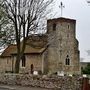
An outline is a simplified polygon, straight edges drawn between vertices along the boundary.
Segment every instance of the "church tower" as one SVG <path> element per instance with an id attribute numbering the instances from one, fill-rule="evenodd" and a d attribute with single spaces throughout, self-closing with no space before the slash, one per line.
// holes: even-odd
<path id="1" fill-rule="evenodd" d="M 79 63 L 80 61 L 78 45 L 78 40 L 76 38 L 76 20 L 72 19 L 64 18 L 60 17 L 62 18 L 50 19 L 47 21 L 47 29 L 49 46 L 48 47 L 48 68 L 49 72 L 50 72 L 54 73 L 58 71 L 62 71 L 66 74 L 79 74 L 80 72 Z"/>

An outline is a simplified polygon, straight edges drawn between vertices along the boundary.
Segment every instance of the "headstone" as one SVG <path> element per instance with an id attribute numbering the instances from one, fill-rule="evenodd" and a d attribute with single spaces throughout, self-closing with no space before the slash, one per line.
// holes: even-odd
<path id="1" fill-rule="evenodd" d="M 70 77 L 72 77 L 72 74 L 69 74 Z"/>
<path id="2" fill-rule="evenodd" d="M 83 77 L 86 78 L 88 76 L 85 74 L 83 74 Z"/>
<path id="3" fill-rule="evenodd" d="M 64 76 L 64 72 L 62 71 L 60 72 L 59 70 L 57 73 L 58 76 Z"/>
<path id="4" fill-rule="evenodd" d="M 33 74 L 34 75 L 38 75 L 38 71 L 34 71 Z"/>

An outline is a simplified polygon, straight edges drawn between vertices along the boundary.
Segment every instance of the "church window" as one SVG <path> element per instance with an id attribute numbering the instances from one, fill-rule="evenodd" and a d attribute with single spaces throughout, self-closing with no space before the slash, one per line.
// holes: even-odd
<path id="1" fill-rule="evenodd" d="M 22 67 L 25 67 L 26 65 L 26 59 L 24 54 L 22 57 Z"/>
<path id="2" fill-rule="evenodd" d="M 68 39 L 69 35 L 67 32 L 67 37 Z"/>
<path id="3" fill-rule="evenodd" d="M 69 30 L 70 28 L 70 24 L 69 23 L 67 27 L 68 27 Z"/>
<path id="4" fill-rule="evenodd" d="M 66 65 L 70 65 L 70 60 L 68 54 L 65 61 Z"/>
<path id="5" fill-rule="evenodd" d="M 53 31 L 57 30 L 56 29 L 56 24 L 54 22 L 53 27 Z"/>

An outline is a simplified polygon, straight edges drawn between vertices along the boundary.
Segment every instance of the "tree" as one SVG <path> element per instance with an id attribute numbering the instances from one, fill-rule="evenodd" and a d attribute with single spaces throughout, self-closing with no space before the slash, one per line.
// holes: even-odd
<path id="1" fill-rule="evenodd" d="M 15 73 L 18 73 L 19 71 L 19 66 L 21 57 L 23 56 L 26 45 L 27 40 L 29 36 L 32 32 L 35 33 L 38 31 L 38 28 L 40 31 L 41 27 L 40 25 L 44 25 L 41 23 L 43 22 L 45 17 L 45 16 L 51 11 L 47 10 L 47 7 L 54 1 L 52 0 L 3 0 L 2 5 L 2 6 L 4 9 L 5 14 L 6 14 L 9 20 L 11 20 L 12 24 L 14 25 L 15 37 L 17 45 L 17 57 L 15 65 Z M 23 38 L 22 45 L 21 44 L 20 40 L 22 39 L 20 38 Z"/>
<path id="2" fill-rule="evenodd" d="M 10 37 L 13 35 L 13 32 L 14 34 L 12 24 L 9 22 L 11 22 L 7 17 L 4 11 L 3 12 L 3 8 L 1 6 L 1 0 L 0 2 L 0 47 L 3 47 L 5 45 L 6 46 L 10 44 L 11 44 L 13 38 Z M 13 39 L 13 41 L 14 41 L 14 40 Z"/>
<path id="3" fill-rule="evenodd" d="M 85 67 L 85 69 L 82 69 L 82 73 L 85 74 L 86 74 L 90 75 L 90 63 L 86 65 L 88 66 Z"/>

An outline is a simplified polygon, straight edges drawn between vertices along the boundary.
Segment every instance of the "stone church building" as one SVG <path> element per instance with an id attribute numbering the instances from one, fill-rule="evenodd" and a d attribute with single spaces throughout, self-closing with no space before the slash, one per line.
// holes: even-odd
<path id="1" fill-rule="evenodd" d="M 62 71 L 66 74 L 80 74 L 80 65 L 79 67 L 80 59 L 78 45 L 78 40 L 76 38 L 76 20 L 72 19 L 64 18 L 63 17 L 59 18 L 51 19 L 47 20 L 47 33 L 43 35 L 31 35 L 28 41 L 27 42 L 26 48 L 24 54 L 24 55 L 20 62 L 20 73 L 24 72 L 27 73 L 32 73 L 34 71 L 38 71 L 40 73 L 46 74 L 51 73 L 55 73 L 59 71 L 62 72 Z M 0 60 L 0 72 L 11 72 L 15 70 L 15 62 L 17 53 L 16 50 L 16 45 L 10 45 L 5 49 L 1 55 Z"/>

